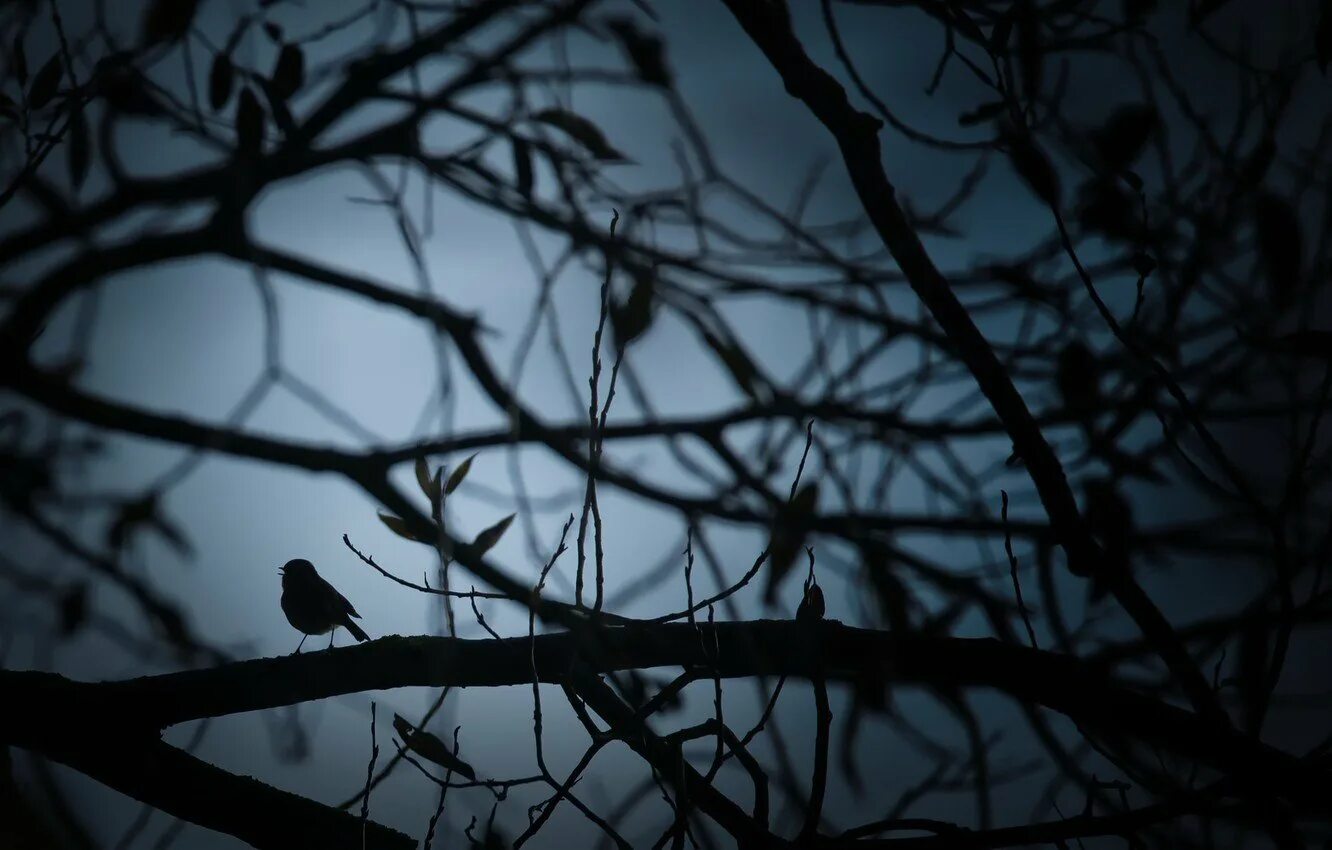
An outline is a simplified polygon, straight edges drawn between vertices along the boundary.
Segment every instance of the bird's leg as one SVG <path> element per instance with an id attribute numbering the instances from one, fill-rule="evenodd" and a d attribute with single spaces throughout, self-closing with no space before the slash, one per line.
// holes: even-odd
<path id="1" fill-rule="evenodd" d="M 329 649 L 333 648 L 334 640 L 336 633 L 336 627 L 330 631 L 330 642 L 328 648 Z"/>
<path id="2" fill-rule="evenodd" d="M 304 642 L 308 637 L 308 635 L 303 635 L 302 639 L 298 646 L 293 654 L 299 654 Z"/>

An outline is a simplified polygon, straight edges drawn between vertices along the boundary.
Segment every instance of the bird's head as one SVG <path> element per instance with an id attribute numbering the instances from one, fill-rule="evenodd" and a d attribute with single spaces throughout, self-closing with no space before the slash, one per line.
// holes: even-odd
<path id="1" fill-rule="evenodd" d="M 289 578 L 299 581 L 315 576 L 316 573 L 312 563 L 305 559 L 291 559 L 282 567 L 278 569 L 283 578 L 284 582 Z"/>

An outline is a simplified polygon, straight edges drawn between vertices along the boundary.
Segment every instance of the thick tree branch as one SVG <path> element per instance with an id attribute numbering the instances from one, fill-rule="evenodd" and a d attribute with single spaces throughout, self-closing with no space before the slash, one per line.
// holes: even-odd
<path id="1" fill-rule="evenodd" d="M 1073 571 L 1101 577 L 1169 666 L 1194 705 L 1207 721 L 1221 727 L 1229 724 L 1207 682 L 1166 619 L 1127 572 L 1110 568 L 1081 516 L 1061 464 L 1004 367 L 922 245 L 897 201 L 895 189 L 884 172 L 878 134 L 880 122 L 854 108 L 840 83 L 810 59 L 795 34 L 785 5 L 751 0 L 723 0 L 781 77 L 789 94 L 802 101 L 836 139 L 854 187 L 868 217 L 915 292 L 946 333 L 1011 436 L 1016 452 L 1024 461 Z"/>
<path id="2" fill-rule="evenodd" d="M 870 673 L 893 685 L 991 688 L 1066 715 L 1091 732 L 1101 730 L 1145 741 L 1214 768 L 1260 782 L 1298 805 L 1321 811 L 1332 809 L 1332 774 L 1243 734 L 1199 722 L 1198 715 L 1135 692 L 1092 673 L 1076 659 L 987 639 L 933 638 L 851 628 L 836 622 L 820 623 L 820 641 L 809 641 L 808 626 L 790 621 L 748 621 L 696 626 L 681 624 L 604 627 L 525 638 L 471 640 L 437 637 L 388 637 L 356 646 L 302 655 L 246 661 L 212 668 L 117 682 L 77 683 L 52 674 L 5 672 L 0 678 L 9 693 L 22 695 L 0 707 L 0 724 L 13 744 L 24 746 L 42 738 L 43 730 L 86 723 L 82 706 L 99 704 L 105 727 L 152 730 L 193 719 L 266 709 L 355 692 L 414 686 L 497 686 L 530 683 L 532 658 L 542 681 L 562 684 L 577 663 L 599 672 L 668 666 L 712 668 L 723 678 L 786 674 L 810 678 L 823 673 L 830 681 L 853 682 Z M 717 645 L 716 659 L 702 647 Z"/>

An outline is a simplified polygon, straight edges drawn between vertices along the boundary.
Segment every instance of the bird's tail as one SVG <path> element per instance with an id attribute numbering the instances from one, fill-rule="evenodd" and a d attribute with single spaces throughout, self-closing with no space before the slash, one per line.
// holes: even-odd
<path id="1" fill-rule="evenodd" d="M 342 624 L 353 637 L 359 642 L 367 641 L 369 637 L 365 631 L 348 616 Z"/>

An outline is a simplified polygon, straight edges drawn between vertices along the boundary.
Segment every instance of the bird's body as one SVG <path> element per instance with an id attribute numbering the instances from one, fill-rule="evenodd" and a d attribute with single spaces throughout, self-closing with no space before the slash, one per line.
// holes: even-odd
<path id="1" fill-rule="evenodd" d="M 330 633 L 341 627 L 346 628 L 357 641 L 365 641 L 369 637 L 353 619 L 360 617 L 350 602 L 318 574 L 310 561 L 303 559 L 292 559 L 282 569 L 282 586 L 281 607 L 291 625 L 306 636 Z"/>

